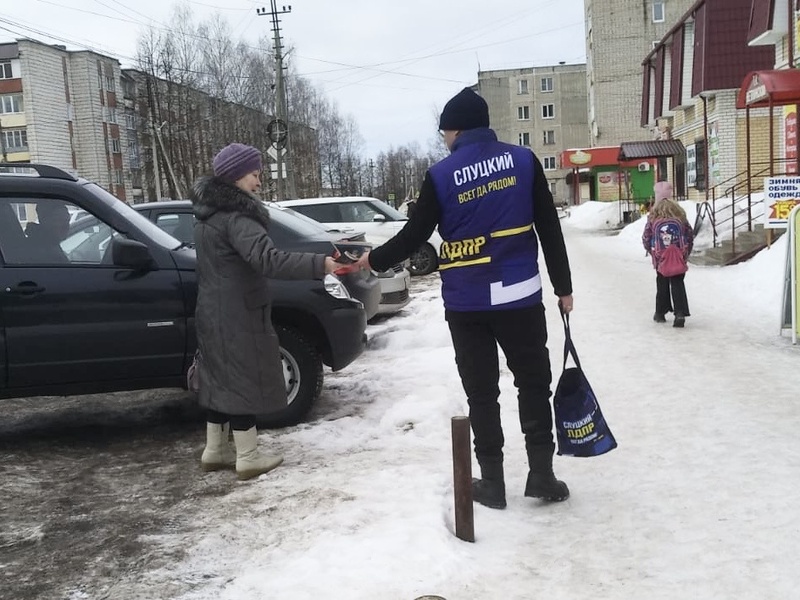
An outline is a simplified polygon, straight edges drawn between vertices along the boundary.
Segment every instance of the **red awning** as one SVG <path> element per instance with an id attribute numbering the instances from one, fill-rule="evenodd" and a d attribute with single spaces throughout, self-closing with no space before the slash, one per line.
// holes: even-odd
<path id="1" fill-rule="evenodd" d="M 603 147 L 596 147 L 564 150 L 561 154 L 561 168 L 565 169 L 570 168 L 588 168 L 602 166 L 636 166 L 640 161 L 626 161 L 620 162 L 618 158 L 620 149 L 620 146 L 607 146 Z"/>
<path id="2" fill-rule="evenodd" d="M 738 94 L 736 107 L 740 109 L 765 107 L 770 105 L 770 100 L 773 106 L 792 104 L 800 104 L 800 69 L 785 69 L 781 70 L 755 71 L 749 73 L 744 79 Z"/>

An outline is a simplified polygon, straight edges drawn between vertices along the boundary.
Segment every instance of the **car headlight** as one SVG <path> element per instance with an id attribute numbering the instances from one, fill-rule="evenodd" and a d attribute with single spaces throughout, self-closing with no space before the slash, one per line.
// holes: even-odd
<path id="1" fill-rule="evenodd" d="M 333 274 L 327 274 L 323 281 L 326 292 L 332 296 L 339 299 L 352 299 L 347 289 L 341 281 Z"/>

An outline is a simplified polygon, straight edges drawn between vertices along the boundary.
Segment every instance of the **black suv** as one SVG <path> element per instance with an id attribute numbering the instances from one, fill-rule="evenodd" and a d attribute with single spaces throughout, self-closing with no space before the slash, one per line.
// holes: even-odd
<path id="1" fill-rule="evenodd" d="M 0 167 L 0 398 L 46 395 L 65 395 L 167 387 L 185 387 L 187 370 L 195 350 L 194 312 L 196 299 L 195 252 L 98 185 L 49 166 L 18 164 Z M 339 371 L 361 354 L 366 342 L 366 315 L 362 303 L 351 298 L 338 278 L 330 276 L 324 281 L 273 281 L 274 304 L 273 319 L 279 337 L 290 404 L 285 410 L 258 418 L 263 426 L 280 426 L 301 421 L 321 390 L 323 363 Z M 70 224 L 70 214 L 81 210 L 88 212 Z"/>

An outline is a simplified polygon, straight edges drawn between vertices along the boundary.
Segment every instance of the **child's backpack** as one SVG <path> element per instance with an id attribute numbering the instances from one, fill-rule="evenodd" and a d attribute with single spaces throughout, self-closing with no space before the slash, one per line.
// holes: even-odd
<path id="1" fill-rule="evenodd" d="M 664 277 L 671 277 L 685 273 L 688 269 L 686 258 L 686 250 L 687 242 L 684 231 L 684 225 L 680 219 L 658 219 L 653 226 L 653 252 L 655 259 L 657 271 Z"/>

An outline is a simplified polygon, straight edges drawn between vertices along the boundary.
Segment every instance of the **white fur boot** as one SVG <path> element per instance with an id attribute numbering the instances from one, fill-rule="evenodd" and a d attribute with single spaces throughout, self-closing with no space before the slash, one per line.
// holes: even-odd
<path id="1" fill-rule="evenodd" d="M 235 464 L 237 475 L 240 480 L 247 480 L 268 472 L 280 465 L 283 461 L 283 455 L 264 455 L 260 454 L 257 447 L 258 443 L 257 430 L 255 426 L 245 431 L 233 430 L 234 441 L 236 448 L 236 460 Z"/>
<path id="2" fill-rule="evenodd" d="M 229 442 L 230 427 L 228 423 L 222 424 L 218 424 L 207 422 L 207 434 L 206 445 L 201 458 L 201 466 L 204 471 L 213 471 L 225 469 L 233 469 L 236 461 L 236 454 Z"/>

